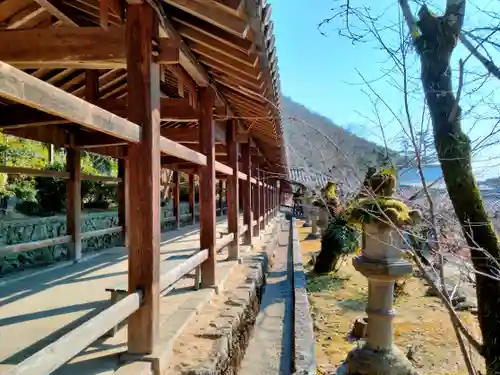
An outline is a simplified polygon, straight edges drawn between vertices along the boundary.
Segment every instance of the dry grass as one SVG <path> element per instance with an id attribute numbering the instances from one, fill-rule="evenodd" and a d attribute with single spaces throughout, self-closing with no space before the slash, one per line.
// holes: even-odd
<path id="1" fill-rule="evenodd" d="M 414 366 L 420 373 L 438 375 L 467 374 L 447 312 L 437 298 L 425 296 L 426 287 L 420 279 L 413 277 L 406 282 L 405 293 L 396 300 L 397 315 L 394 321 L 395 344 L 405 352 L 411 347 L 414 354 Z M 319 367 L 325 369 L 332 369 L 344 360 L 348 351 L 357 344 L 351 344 L 345 339 L 356 318 L 365 316 L 367 292 L 367 279 L 352 268 L 351 259 L 347 260 L 336 275 L 315 276 L 311 275 L 308 281 L 309 298 L 311 303 L 315 325 L 316 343 L 316 355 Z M 303 241 L 311 228 L 300 228 L 301 223 L 298 223 L 304 265 L 308 262 L 312 253 L 320 250 L 320 241 Z M 472 330 L 476 337 L 480 337 L 477 318 L 468 312 L 464 312 L 459 315 Z M 483 366 L 480 358 L 475 357 L 474 361 L 481 371 Z"/>

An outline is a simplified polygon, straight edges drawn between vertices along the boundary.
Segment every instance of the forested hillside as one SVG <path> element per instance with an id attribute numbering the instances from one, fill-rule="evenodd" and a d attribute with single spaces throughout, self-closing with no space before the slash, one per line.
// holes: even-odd
<path id="1" fill-rule="evenodd" d="M 381 163 L 385 157 L 385 152 L 384 148 L 357 136 L 335 124 L 330 120 L 312 111 L 287 97 L 282 98 L 284 130 L 288 145 L 287 149 L 290 165 L 296 167 L 309 168 L 318 171 L 332 174 L 334 178 L 355 183 L 362 174 L 368 165 Z"/>

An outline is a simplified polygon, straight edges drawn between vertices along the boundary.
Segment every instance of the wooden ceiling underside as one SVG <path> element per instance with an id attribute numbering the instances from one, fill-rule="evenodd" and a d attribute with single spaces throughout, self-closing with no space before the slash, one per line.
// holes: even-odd
<path id="1" fill-rule="evenodd" d="M 279 79 L 272 21 L 270 21 L 271 7 L 258 0 L 144 0 L 157 6 L 169 39 L 180 38 L 181 50 L 178 64 L 162 65 L 162 92 L 165 97 L 183 99 L 196 110 L 197 87 L 210 85 L 217 90 L 215 120 L 237 118 L 241 125 L 240 131 L 247 131 L 263 157 L 272 165 L 279 166 L 285 163 L 282 126 L 279 110 Z M 120 0 L 0 0 L 0 56 L 3 62 L 1 45 L 8 39 L 1 36 L 11 30 L 47 29 L 53 27 L 78 27 L 103 26 L 103 21 L 110 27 L 124 25 L 126 18 L 126 1 Z M 85 98 L 88 91 L 88 82 L 84 68 L 60 66 L 56 68 L 52 66 L 34 67 L 18 66 L 28 73 L 78 97 Z M 112 69 L 98 69 L 98 98 L 108 105 L 116 106 L 119 101 L 126 103 L 127 89 L 127 70 L 118 66 Z M 197 127 L 196 116 L 190 116 L 187 110 L 174 119 L 162 118 L 163 134 L 168 137 L 170 128 Z M 22 128 L 14 133 L 21 136 L 37 132 L 32 128 Z M 51 123 L 55 127 L 63 127 L 69 124 Z M 32 135 L 26 138 L 37 138 Z"/>

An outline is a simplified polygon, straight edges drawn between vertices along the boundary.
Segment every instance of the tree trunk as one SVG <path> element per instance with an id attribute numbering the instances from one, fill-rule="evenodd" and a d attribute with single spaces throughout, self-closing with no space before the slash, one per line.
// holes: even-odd
<path id="1" fill-rule="evenodd" d="M 417 47 L 421 60 L 421 78 L 433 124 L 435 144 L 449 196 L 462 228 L 463 233 L 470 247 L 473 266 L 480 274 L 476 274 L 476 290 L 478 302 L 478 317 L 484 344 L 484 355 L 488 374 L 496 374 L 500 372 L 500 282 L 484 275 L 497 275 L 493 262 L 488 259 L 484 252 L 488 253 L 490 257 L 500 260 L 500 247 L 494 228 L 486 210 L 472 170 L 470 141 L 461 128 L 461 110 L 452 89 L 452 85 L 450 59 L 458 36 L 441 17 L 436 17 L 421 11 L 419 25 L 423 35 L 417 39 Z"/>
<path id="2" fill-rule="evenodd" d="M 328 247 L 323 245 L 323 240 L 320 252 L 317 257 L 314 264 L 314 272 L 318 274 L 325 274 L 330 272 L 335 271 L 337 265 L 339 260 L 339 255 L 333 251 Z"/>

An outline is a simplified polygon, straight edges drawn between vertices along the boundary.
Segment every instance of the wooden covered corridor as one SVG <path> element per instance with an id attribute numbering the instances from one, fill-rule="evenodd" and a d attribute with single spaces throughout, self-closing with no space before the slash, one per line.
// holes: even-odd
<path id="1" fill-rule="evenodd" d="M 56 358 L 43 349 L 10 369 L 5 374 L 50 374 L 123 320 L 128 319 L 127 351 L 132 355 L 149 355 L 155 352 L 159 331 L 160 289 L 198 267 L 202 288 L 212 288 L 216 283 L 218 269 L 217 250 L 227 246 L 229 259 L 239 259 L 240 236 L 248 246 L 275 213 L 282 199 L 278 178 L 288 175 L 279 106 L 280 91 L 270 6 L 256 0 L 0 0 L 0 127 L 4 133 L 55 145 L 66 149 L 66 172 L 52 172 L 5 166 L 0 167 L 2 173 L 52 176 L 67 179 L 67 235 L 34 243 L 2 247 L 0 255 L 64 243 L 69 243 L 71 260 L 78 263 L 82 257 L 82 239 L 99 233 L 80 233 L 81 180 L 104 178 L 82 174 L 80 157 L 83 150 L 117 158 L 119 162 L 118 184 L 119 188 L 119 226 L 106 230 L 123 232 L 128 251 L 128 295 L 88 321 L 70 350 L 57 350 L 68 358 Z M 198 178 L 199 198 L 199 250 L 164 276 L 160 267 L 160 173 L 162 168 L 174 170 L 174 204 L 179 225 L 179 173 L 189 174 L 191 212 L 194 212 L 194 175 Z M 216 180 L 225 180 L 227 189 L 227 232 L 222 239 L 216 239 Z M 244 215 L 240 224 L 240 209 Z"/>

